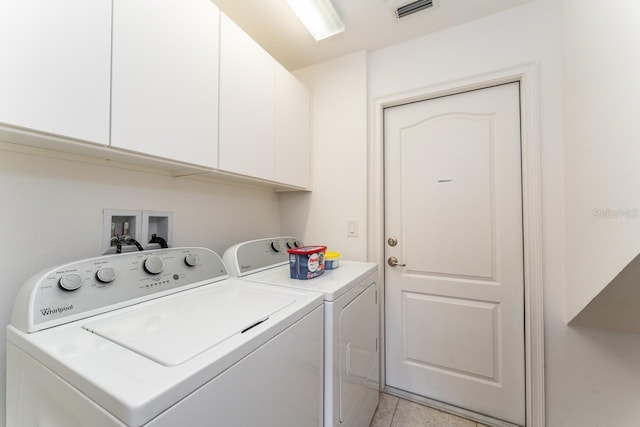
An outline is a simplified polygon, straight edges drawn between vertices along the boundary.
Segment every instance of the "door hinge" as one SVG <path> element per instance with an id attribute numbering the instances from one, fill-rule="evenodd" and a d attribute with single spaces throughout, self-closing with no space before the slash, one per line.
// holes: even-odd
<path id="1" fill-rule="evenodd" d="M 376 336 L 375 343 L 375 347 L 377 353 L 378 351 L 378 339 Z"/>

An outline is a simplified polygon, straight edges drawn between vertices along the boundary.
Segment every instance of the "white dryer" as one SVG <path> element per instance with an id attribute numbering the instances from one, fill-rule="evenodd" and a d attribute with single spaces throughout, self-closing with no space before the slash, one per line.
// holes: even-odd
<path id="1" fill-rule="evenodd" d="M 151 427 L 200 426 L 321 426 L 323 417 L 322 399 L 323 363 L 323 308 L 321 295 L 314 292 L 253 284 L 229 278 L 220 257 L 210 250 L 201 248 L 176 248 L 99 257 L 59 266 L 36 275 L 21 289 L 14 306 L 11 323 L 7 328 L 7 427 L 55 426 L 78 427 L 147 426 Z"/>
<path id="2" fill-rule="evenodd" d="M 375 263 L 340 261 L 340 267 L 334 270 L 327 270 L 319 277 L 307 280 L 290 279 L 288 249 L 304 245 L 295 237 L 277 237 L 244 242 L 233 246 L 225 251 L 223 259 L 229 270 L 229 274 L 248 281 L 294 289 L 318 291 L 324 295 L 325 345 L 324 426 L 368 426 L 377 407 L 379 395 L 379 369 L 378 340 L 379 310 L 376 280 L 378 269 Z"/>

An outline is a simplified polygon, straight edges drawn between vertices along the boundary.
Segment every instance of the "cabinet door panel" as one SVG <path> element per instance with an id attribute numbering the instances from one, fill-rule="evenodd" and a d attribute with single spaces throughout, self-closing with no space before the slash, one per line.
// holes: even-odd
<path id="1" fill-rule="evenodd" d="M 310 187 L 310 95 L 308 89 L 280 65 L 276 65 L 276 139 L 275 162 L 275 181 L 306 188 Z"/>
<path id="2" fill-rule="evenodd" d="M 2 63 L 0 67 L 0 123 L 108 145 L 109 131 L 111 0 L 1 0 L 0 5 L 0 55 Z"/>
<path id="3" fill-rule="evenodd" d="M 225 15 L 221 13 L 220 93 L 220 132 L 219 163 L 220 169 L 263 179 L 274 180 L 275 104 L 275 60 Z"/>
<path id="4" fill-rule="evenodd" d="M 218 99 L 218 9 L 208 0 L 114 0 L 113 70 L 112 121 L 111 146 L 209 167 L 217 167 Z"/>

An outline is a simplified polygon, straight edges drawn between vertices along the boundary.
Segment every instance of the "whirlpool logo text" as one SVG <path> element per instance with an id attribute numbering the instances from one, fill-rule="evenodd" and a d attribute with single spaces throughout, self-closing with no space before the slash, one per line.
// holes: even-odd
<path id="1" fill-rule="evenodd" d="M 50 308 L 50 307 L 42 309 L 40 311 L 43 316 L 48 316 L 62 313 L 66 311 L 73 310 L 73 305 L 68 305 L 70 306 L 63 306 L 55 308 Z"/>

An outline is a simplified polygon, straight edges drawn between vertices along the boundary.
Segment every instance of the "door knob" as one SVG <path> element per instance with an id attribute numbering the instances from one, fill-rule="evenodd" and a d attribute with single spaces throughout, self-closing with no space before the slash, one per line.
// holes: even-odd
<path id="1" fill-rule="evenodd" d="M 400 266 L 404 267 L 407 264 L 400 264 L 397 258 L 393 256 L 391 257 L 389 257 L 387 262 L 391 267 Z"/>

